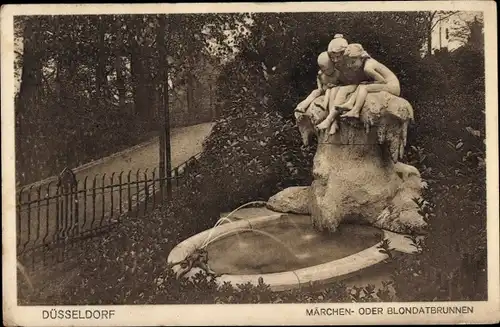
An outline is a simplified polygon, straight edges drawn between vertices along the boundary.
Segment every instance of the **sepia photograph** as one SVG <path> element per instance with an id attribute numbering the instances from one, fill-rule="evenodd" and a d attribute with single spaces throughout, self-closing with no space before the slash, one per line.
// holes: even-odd
<path id="1" fill-rule="evenodd" d="M 2 6 L 2 203 L 4 326 L 122 325 L 307 324 L 405 322 L 499 322 L 498 263 L 498 124 L 495 2 L 486 1 L 426 2 L 377 2 L 249 4 L 52 5 Z"/>

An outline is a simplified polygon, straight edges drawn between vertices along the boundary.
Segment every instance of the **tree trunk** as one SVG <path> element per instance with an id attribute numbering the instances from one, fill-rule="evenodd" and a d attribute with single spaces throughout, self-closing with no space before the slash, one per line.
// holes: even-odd
<path id="1" fill-rule="evenodd" d="M 123 58 L 119 55 L 117 55 L 115 59 L 115 68 L 117 75 L 117 85 L 119 100 L 119 107 L 120 111 L 125 111 L 126 95 L 125 79 Z"/>
<path id="2" fill-rule="evenodd" d="M 98 31 L 98 64 L 96 68 L 96 95 L 95 100 L 97 106 L 102 101 L 102 89 L 106 79 L 105 72 L 105 42 L 104 44 L 105 28 L 103 18 L 99 16 Z"/>
<path id="3" fill-rule="evenodd" d="M 194 79 L 190 71 L 191 67 L 193 67 L 189 63 L 189 68 L 187 74 L 187 83 L 186 87 L 187 99 L 187 109 L 188 115 L 190 118 L 190 115 L 194 113 L 194 86 Z"/>
<path id="4" fill-rule="evenodd" d="M 143 45 L 136 40 L 132 34 L 138 35 L 142 34 L 141 21 L 136 21 L 133 29 L 134 33 L 129 33 L 129 41 L 131 49 L 131 66 L 132 88 L 134 103 L 134 114 L 140 116 L 144 116 L 144 112 L 147 108 L 148 94 L 147 95 L 145 76 L 145 70 L 143 56 Z"/>
<path id="5" fill-rule="evenodd" d="M 166 33 L 167 25 L 165 15 L 161 15 L 158 20 L 158 37 L 157 42 L 159 58 L 159 75 L 158 80 L 161 81 L 162 93 L 161 106 L 159 109 L 161 120 L 160 141 L 159 156 L 160 175 L 162 194 L 167 196 L 167 199 L 170 199 L 172 195 L 171 180 L 171 159 L 170 136 L 169 111 L 168 77 L 168 62 L 166 59 L 168 55 L 165 37 L 169 33 Z"/>
<path id="6" fill-rule="evenodd" d="M 437 12 L 435 11 L 428 13 L 427 22 L 427 27 L 426 25 L 427 33 L 427 55 L 430 56 L 432 55 L 432 36 L 433 24 L 434 18 Z"/>
<path id="7" fill-rule="evenodd" d="M 69 57 L 66 61 L 66 66 L 67 70 L 65 75 L 63 75 L 63 81 L 62 86 L 63 84 L 64 94 L 65 100 L 71 103 L 76 99 L 75 94 L 75 90 L 79 89 L 82 86 L 75 83 L 77 81 L 78 69 L 77 62 Z"/>
<path id="8" fill-rule="evenodd" d="M 20 85 L 16 110 L 16 124 L 15 128 L 16 140 L 16 160 L 17 166 L 16 173 L 17 181 L 23 184 L 35 179 L 34 177 L 37 172 L 34 172 L 35 165 L 33 164 L 34 152 L 33 142 L 37 141 L 29 135 L 29 131 L 33 129 L 33 125 L 36 121 L 38 113 L 42 111 L 38 107 L 42 73 L 42 63 L 39 52 L 40 46 L 39 38 L 40 24 L 38 18 L 27 18 L 24 23 L 23 38 L 23 62 Z"/>
<path id="9" fill-rule="evenodd" d="M 19 95 L 21 112 L 25 112 L 28 110 L 35 110 L 34 106 L 37 102 L 38 104 L 37 97 L 41 83 L 42 65 L 41 59 L 38 54 L 37 47 L 38 49 L 38 36 L 39 28 L 36 19 L 27 19 L 23 34 L 23 64 Z"/>
<path id="10" fill-rule="evenodd" d="M 151 67 L 158 67 L 157 63 L 153 63 L 151 58 L 154 57 L 154 54 L 150 52 L 150 48 L 143 47 L 141 52 L 142 56 L 142 65 L 143 71 L 141 89 L 141 93 L 143 97 L 143 103 L 141 115 L 145 121 L 150 122 L 150 118 L 152 115 L 155 98 L 155 83 Z"/>
<path id="11" fill-rule="evenodd" d="M 432 55 L 432 30 L 431 23 L 428 25 L 427 30 L 427 54 L 428 56 Z"/>
<path id="12" fill-rule="evenodd" d="M 117 75 L 117 79 L 116 83 L 118 92 L 119 109 L 122 113 L 126 111 L 126 94 L 125 71 L 125 65 L 123 57 L 124 51 L 124 38 L 122 30 L 122 23 L 119 18 L 116 22 L 116 42 L 114 54 L 115 56 L 114 67 Z M 133 38 L 132 37 L 129 33 L 129 38 Z"/>
<path id="13" fill-rule="evenodd" d="M 187 53 L 187 67 L 186 72 L 187 76 L 186 80 L 187 80 L 186 86 L 187 104 L 187 114 L 188 119 L 191 119 L 194 113 L 195 105 L 194 93 L 195 83 L 193 76 L 192 70 L 194 69 L 193 58 L 194 54 L 192 50 L 192 39 L 188 37 L 187 40 L 188 44 L 187 45 L 188 52 Z"/>
<path id="14" fill-rule="evenodd" d="M 134 103 L 134 113 L 137 115 L 141 115 L 145 109 L 147 95 L 145 91 L 144 66 L 140 56 L 139 48 L 137 51 L 132 51 L 131 56 L 131 65 L 132 83 Z"/>
<path id="15" fill-rule="evenodd" d="M 62 89 L 61 71 L 62 67 L 61 62 L 59 57 L 57 57 L 56 60 L 56 64 L 55 83 L 55 91 L 57 99 L 58 101 L 61 97 L 61 87 Z"/>

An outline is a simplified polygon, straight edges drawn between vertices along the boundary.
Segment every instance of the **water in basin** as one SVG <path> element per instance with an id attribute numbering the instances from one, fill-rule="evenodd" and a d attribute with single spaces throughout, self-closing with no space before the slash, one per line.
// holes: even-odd
<path id="1" fill-rule="evenodd" d="M 335 234 L 325 234 L 315 231 L 311 225 L 310 218 L 306 216 L 287 216 L 279 220 L 273 221 L 263 226 L 258 226 L 254 231 L 248 230 L 240 231 L 214 241 L 207 245 L 207 249 L 209 256 L 209 263 L 212 269 L 218 273 L 227 274 L 258 274 L 282 272 L 304 268 L 325 263 L 351 255 L 364 250 L 378 243 L 381 239 L 382 231 L 371 226 L 342 224 Z"/>

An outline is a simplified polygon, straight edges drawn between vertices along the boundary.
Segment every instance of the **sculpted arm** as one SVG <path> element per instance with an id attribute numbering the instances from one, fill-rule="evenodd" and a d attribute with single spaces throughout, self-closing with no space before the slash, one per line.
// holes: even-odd
<path id="1" fill-rule="evenodd" d="M 383 64 L 373 59 L 367 61 L 365 68 L 365 73 L 375 81 L 375 83 L 385 84 L 391 81 L 397 80 L 396 75 L 387 67 Z"/>
<path id="2" fill-rule="evenodd" d="M 387 82 L 386 78 L 383 76 L 378 68 L 379 68 L 377 64 L 369 64 L 371 65 L 366 65 L 365 70 L 364 70 L 367 76 L 374 80 L 374 82 L 372 83 L 379 84 L 386 84 Z"/>
<path id="3" fill-rule="evenodd" d="M 374 92 L 386 91 L 394 95 L 399 96 L 400 92 L 400 88 L 398 79 L 394 73 L 388 68 L 384 65 L 374 60 L 370 60 L 365 67 L 365 72 L 374 82 L 365 84 L 363 87 L 363 92 L 371 93 Z"/>
<path id="4" fill-rule="evenodd" d="M 323 87 L 322 89 L 322 84 L 320 78 L 320 74 L 318 73 L 316 80 L 317 90 L 322 91 Z"/>
<path id="5" fill-rule="evenodd" d="M 323 93 L 320 80 L 318 75 L 317 80 L 317 89 L 313 90 L 309 95 L 308 97 L 298 104 L 296 109 L 294 111 L 305 112 L 311 103 L 318 97 Z"/>

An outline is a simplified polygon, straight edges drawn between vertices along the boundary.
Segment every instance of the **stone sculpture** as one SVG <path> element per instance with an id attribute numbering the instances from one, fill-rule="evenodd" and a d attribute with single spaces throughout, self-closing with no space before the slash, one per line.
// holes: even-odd
<path id="1" fill-rule="evenodd" d="M 423 184 L 418 170 L 399 161 L 403 156 L 407 138 L 407 127 L 413 119 L 413 108 L 407 100 L 386 92 L 368 93 L 359 118 L 341 118 L 339 122 L 339 130 L 333 135 L 326 130 L 318 130 L 314 127 L 325 119 L 328 114 L 317 105 L 324 100 L 320 97 L 312 102 L 305 113 L 296 113 L 297 122 L 304 144 L 308 144 L 313 136 L 318 137 L 318 144 L 313 164 L 313 183 L 307 187 L 294 187 L 286 189 L 270 198 L 267 204 L 268 208 L 275 211 L 311 215 L 313 225 L 317 230 L 334 232 L 341 222 L 351 222 L 368 223 L 376 227 L 400 233 L 423 233 L 427 224 L 420 214 L 416 200 L 420 198 Z"/>

